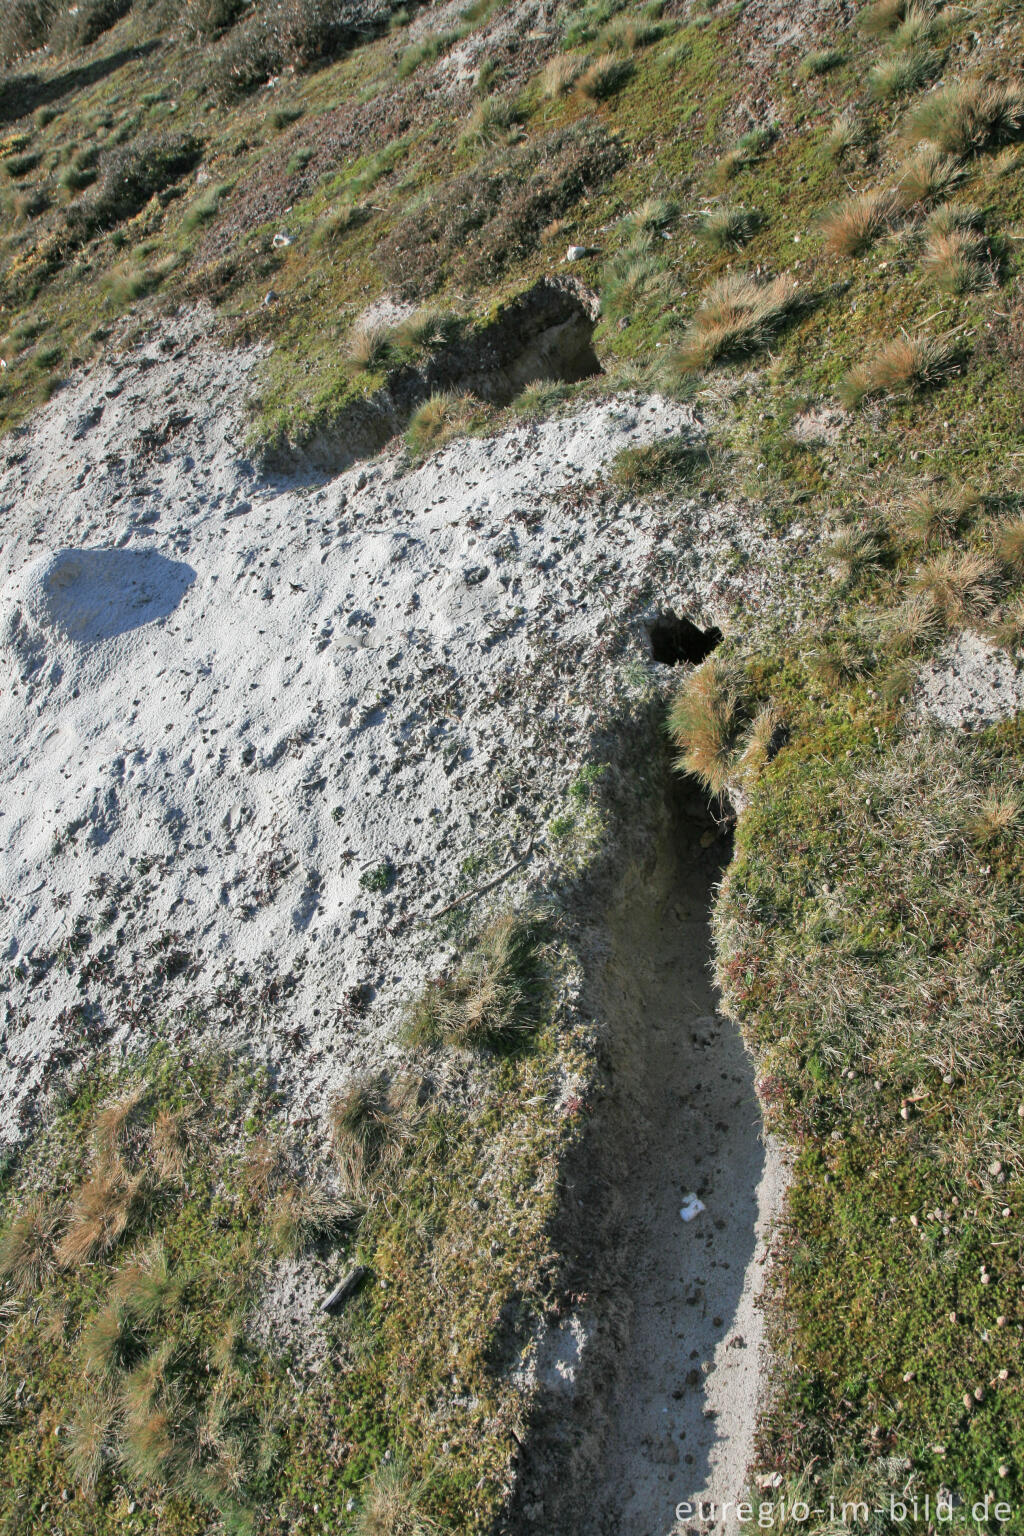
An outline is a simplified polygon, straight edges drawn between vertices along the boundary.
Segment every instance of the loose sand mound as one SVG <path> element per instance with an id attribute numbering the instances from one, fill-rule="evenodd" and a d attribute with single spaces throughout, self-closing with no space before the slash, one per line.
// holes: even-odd
<path id="1" fill-rule="evenodd" d="M 0 636 L 17 650 L 26 645 L 33 659 L 50 645 L 59 650 L 66 646 L 83 647 L 115 637 L 172 614 L 196 575 L 184 562 L 169 560 L 154 550 L 66 549 L 40 559 L 9 583 L 0 596 Z"/>

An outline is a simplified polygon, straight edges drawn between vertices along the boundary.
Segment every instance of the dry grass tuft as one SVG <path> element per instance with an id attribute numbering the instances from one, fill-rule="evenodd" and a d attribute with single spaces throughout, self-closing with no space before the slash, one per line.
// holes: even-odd
<path id="1" fill-rule="evenodd" d="M 348 338 L 346 349 L 348 361 L 355 370 L 363 372 L 374 372 L 384 369 L 390 360 L 392 344 L 391 328 L 381 325 L 360 325 L 356 324 Z"/>
<path id="2" fill-rule="evenodd" d="M 863 573 L 878 568 L 881 562 L 881 550 L 877 537 L 871 531 L 850 526 L 846 526 L 838 530 L 828 545 L 827 554 L 832 572 L 836 579 L 844 583 L 850 583 Z"/>
<path id="3" fill-rule="evenodd" d="M 888 101 L 919 89 L 937 74 L 941 66 L 941 56 L 928 48 L 915 48 L 895 55 L 874 65 L 867 76 L 868 93 L 872 100 Z"/>
<path id="4" fill-rule="evenodd" d="M 940 288 L 947 292 L 962 294 L 981 287 L 990 281 L 991 273 L 986 261 L 988 247 L 983 237 L 970 229 L 956 228 L 946 231 L 933 228 L 928 235 L 922 261 L 922 269 Z"/>
<path id="5" fill-rule="evenodd" d="M 997 525 L 994 532 L 994 549 L 996 557 L 1002 566 L 1015 575 L 1024 574 L 1024 516 L 1015 516 L 1004 520 Z"/>
<path id="6" fill-rule="evenodd" d="M 671 360 L 671 365 L 682 374 L 705 369 L 718 360 L 753 353 L 766 347 L 802 305 L 801 291 L 795 279 L 785 273 L 763 284 L 745 274 L 729 274 L 710 285 L 680 345 Z"/>
<path id="7" fill-rule="evenodd" d="M 647 198 L 624 222 L 625 229 L 645 234 L 654 235 L 668 228 L 677 220 L 679 213 L 679 204 L 673 200 L 658 196 Z"/>
<path id="8" fill-rule="evenodd" d="M 578 57 L 571 54 L 558 54 L 551 58 L 541 71 L 540 80 L 540 92 L 542 99 L 549 100 L 557 99 L 567 94 L 571 89 L 585 66 L 584 61 Z"/>
<path id="9" fill-rule="evenodd" d="M 618 92 L 628 81 L 634 70 L 633 61 L 610 52 L 598 57 L 580 74 L 576 82 L 576 89 L 584 98 L 597 101 L 604 100 Z"/>
<path id="10" fill-rule="evenodd" d="M 959 158 L 945 153 L 932 144 L 924 144 L 903 163 L 898 186 L 899 197 L 904 207 L 926 207 L 947 197 L 966 177 L 966 168 Z"/>
<path id="11" fill-rule="evenodd" d="M 981 850 L 988 850 L 998 845 L 1017 840 L 1024 830 L 1024 808 L 1020 795 L 1010 790 L 992 790 L 983 796 L 967 827 L 969 840 Z"/>
<path id="12" fill-rule="evenodd" d="M 12 1221 L 0 1239 L 0 1278 L 9 1282 L 16 1291 L 25 1294 L 38 1292 L 55 1265 L 54 1245 L 59 1222 L 56 1212 L 43 1198 L 35 1198 L 28 1203 Z"/>
<path id="13" fill-rule="evenodd" d="M 73 1201 L 67 1228 L 57 1250 L 57 1261 L 61 1267 L 72 1268 L 110 1250 L 125 1236 L 134 1220 L 143 1212 L 150 1199 L 151 1191 L 142 1177 L 129 1177 L 121 1166 L 101 1163 L 79 1188 Z"/>
<path id="14" fill-rule="evenodd" d="M 698 236 L 705 245 L 714 250 L 738 249 L 753 237 L 761 224 L 761 215 L 755 210 L 736 208 L 716 208 L 705 213 L 698 228 Z"/>
<path id="15" fill-rule="evenodd" d="M 548 927 L 537 914 L 506 913 L 489 922 L 456 974 L 432 982 L 407 1013 L 405 1036 L 414 1045 L 434 1044 L 444 1041 L 466 1048 L 486 1048 L 506 1053 L 520 1048 L 531 1040 L 540 1024 L 545 986 L 543 952 Z"/>
<path id="16" fill-rule="evenodd" d="M 521 133 L 519 126 L 519 112 L 515 102 L 509 99 L 491 96 L 477 102 L 472 110 L 459 140 L 460 147 L 484 148 L 498 144 L 509 142 Z"/>
<path id="17" fill-rule="evenodd" d="M 468 424 L 476 403 L 471 395 L 443 391 L 432 394 L 416 411 L 410 421 L 405 434 L 406 444 L 415 455 L 423 454 L 435 448 Z"/>
<path id="18" fill-rule="evenodd" d="M 998 573 L 991 560 L 976 552 L 943 550 L 919 566 L 914 579 L 914 586 L 933 606 L 947 629 L 982 620 L 993 606 L 998 592 Z"/>
<path id="19" fill-rule="evenodd" d="M 906 0 L 874 0 L 859 14 L 858 21 L 861 28 L 867 35 L 874 37 L 884 37 L 894 32 L 904 19 L 907 11 Z"/>
<path id="20" fill-rule="evenodd" d="M 947 153 L 958 155 L 977 154 L 1024 138 L 1024 87 L 1015 84 L 978 81 L 962 81 L 935 91 L 910 111 L 905 128 L 906 138 L 913 143 L 928 140 Z"/>
<path id="21" fill-rule="evenodd" d="M 772 704 L 768 703 L 759 708 L 739 742 L 739 754 L 736 765 L 736 775 L 743 784 L 748 787 L 757 780 L 774 755 L 785 733 L 783 722 Z"/>
<path id="22" fill-rule="evenodd" d="M 926 337 L 898 339 L 887 344 L 873 359 L 850 370 L 840 387 L 840 398 L 849 407 L 855 407 L 868 397 L 886 394 L 898 395 L 936 386 L 950 376 L 958 365 L 959 356 L 955 347 L 947 341 Z"/>
<path id="23" fill-rule="evenodd" d="M 982 504 L 983 498 L 973 487 L 963 486 L 952 492 L 930 487 L 912 494 L 893 520 L 894 528 L 903 544 L 926 550 L 948 546 L 955 539 L 971 516 Z"/>
<path id="24" fill-rule="evenodd" d="M 436 1522 L 423 1511 L 424 1485 L 416 1481 L 402 1462 L 382 1466 L 368 1478 L 355 1525 L 356 1536 L 430 1536 L 439 1529 Z"/>
<path id="25" fill-rule="evenodd" d="M 92 1392 L 83 1402 L 70 1429 L 69 1457 L 71 1468 L 76 1479 L 86 1493 L 90 1493 L 95 1487 L 104 1463 L 113 1452 L 115 1440 L 115 1405 L 104 1393 Z"/>
<path id="26" fill-rule="evenodd" d="M 896 195 L 889 190 L 879 189 L 857 195 L 829 213 L 822 221 L 826 252 L 833 255 L 852 256 L 861 254 L 888 228 L 898 208 Z"/>
<path id="27" fill-rule="evenodd" d="M 903 19 L 893 32 L 891 38 L 892 46 L 898 49 L 913 49 L 934 40 L 942 29 L 942 20 L 931 5 L 912 4 L 907 6 Z"/>
<path id="28" fill-rule="evenodd" d="M 172 1182 L 178 1181 L 181 1177 L 193 1132 L 191 1117 L 184 1111 L 172 1111 L 162 1107 L 157 1113 L 150 1135 L 150 1141 L 154 1166 L 160 1177 Z"/>
<path id="29" fill-rule="evenodd" d="M 865 126 L 852 110 L 846 109 L 836 118 L 825 141 L 825 149 L 831 159 L 837 163 L 841 163 L 856 149 L 865 143 L 868 134 Z"/>
<path id="30" fill-rule="evenodd" d="M 1024 597 L 1017 597 L 1006 609 L 992 626 L 990 631 L 992 639 L 1000 646 L 1015 652 L 1024 648 Z"/>
<path id="31" fill-rule="evenodd" d="M 167 1258 L 162 1244 L 156 1242 L 142 1255 L 118 1274 L 113 1283 L 113 1294 L 131 1316 L 146 1324 L 154 1322 L 163 1314 L 174 1310 L 180 1302 L 183 1285 L 171 1275 Z"/>
<path id="32" fill-rule="evenodd" d="M 270 1229 L 272 1245 L 277 1253 L 299 1255 L 319 1243 L 336 1241 L 358 1216 L 359 1212 L 354 1202 L 307 1185 L 287 1185 L 275 1198 L 270 1208 Z"/>
<path id="33" fill-rule="evenodd" d="M 902 603 L 885 614 L 880 625 L 880 636 L 887 650 L 896 655 L 908 655 L 932 643 L 940 635 L 942 627 L 940 618 L 935 606 L 925 595 L 917 594 L 908 598 Z"/>
<path id="34" fill-rule="evenodd" d="M 664 289 L 667 279 L 664 269 L 655 255 L 624 251 L 612 259 L 603 272 L 601 294 L 603 312 L 612 317 L 631 313 Z"/>
<path id="35" fill-rule="evenodd" d="M 137 1085 L 106 1104 L 96 1115 L 94 1130 L 95 1143 L 101 1158 L 113 1162 L 120 1159 L 126 1138 L 135 1122 L 144 1100 L 144 1090 Z"/>
<path id="36" fill-rule="evenodd" d="M 333 1144 L 349 1186 L 358 1194 L 363 1192 L 365 1176 L 393 1164 L 413 1130 L 416 1111 L 417 1087 L 410 1081 L 390 1084 L 385 1075 L 370 1073 L 357 1078 L 331 1102 L 329 1114 Z"/>
<path id="37" fill-rule="evenodd" d="M 111 1378 L 132 1368 L 142 1354 L 144 1346 L 134 1318 L 120 1302 L 115 1301 L 105 1306 L 88 1321 L 82 1335 L 82 1360 L 87 1372 L 95 1376 Z"/>
<path id="38" fill-rule="evenodd" d="M 689 675 L 676 695 L 669 710 L 668 723 L 671 736 L 679 752 L 676 764 L 678 770 L 695 775 L 710 793 L 719 795 L 725 792 L 736 767 L 735 743 L 740 728 L 739 693 L 735 671 L 726 663 L 712 654 Z"/>
<path id="39" fill-rule="evenodd" d="M 817 50 L 805 55 L 799 66 L 798 74 L 802 80 L 821 76 L 830 72 L 842 64 L 845 57 L 841 51 L 833 48 Z"/>
<path id="40" fill-rule="evenodd" d="M 1024 168 L 1024 150 L 1021 146 L 1010 144 L 1005 147 L 996 154 L 991 163 L 991 173 L 995 179 L 1000 179 L 1017 173 Z"/>

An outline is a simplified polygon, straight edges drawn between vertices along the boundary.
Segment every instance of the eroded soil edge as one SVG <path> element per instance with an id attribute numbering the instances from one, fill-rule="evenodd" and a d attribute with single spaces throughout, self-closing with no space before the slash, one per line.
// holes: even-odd
<path id="1" fill-rule="evenodd" d="M 765 1137 L 754 1087 L 754 1065 L 734 1024 L 716 1009 L 709 920 L 716 889 L 730 854 L 730 840 L 710 821 L 700 795 L 672 788 L 647 860 L 630 871 L 608 916 L 591 1002 L 607 1031 L 609 1093 L 565 1192 L 574 1216 L 578 1312 L 550 1348 L 543 1404 L 523 1469 L 517 1515 L 518 1527 L 627 1536 L 664 1536 L 677 1531 L 733 1528 L 725 1503 L 742 1497 L 767 1370 L 758 1298 L 764 1282 L 769 1229 L 784 1196 L 785 1168 L 780 1149 Z M 684 1197 L 695 1192 L 707 1208 L 691 1222 L 680 1219 Z M 581 1342 L 578 1369 L 565 1366 L 571 1335 Z"/>

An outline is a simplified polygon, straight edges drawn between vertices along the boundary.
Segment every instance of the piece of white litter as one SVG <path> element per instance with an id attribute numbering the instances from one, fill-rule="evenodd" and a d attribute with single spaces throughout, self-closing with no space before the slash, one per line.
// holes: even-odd
<path id="1" fill-rule="evenodd" d="M 685 1222 L 689 1222 L 706 1209 L 704 1204 L 696 1194 L 690 1193 L 685 1196 L 683 1205 L 680 1211 L 680 1217 Z"/>

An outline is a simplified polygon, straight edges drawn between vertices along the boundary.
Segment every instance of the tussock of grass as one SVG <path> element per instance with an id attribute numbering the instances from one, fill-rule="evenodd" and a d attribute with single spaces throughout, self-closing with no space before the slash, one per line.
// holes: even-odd
<path id="1" fill-rule="evenodd" d="M 991 626 L 990 633 L 995 643 L 1011 651 L 1017 652 L 1024 648 L 1024 597 L 1016 597 L 1006 608 Z"/>
<path id="2" fill-rule="evenodd" d="M 73 1202 L 67 1227 L 56 1251 L 60 1266 L 72 1268 L 108 1252 L 132 1229 L 134 1223 L 144 1214 L 152 1199 L 153 1191 L 141 1174 L 128 1175 L 121 1164 L 100 1161 L 89 1178 L 81 1185 Z"/>
<path id="3" fill-rule="evenodd" d="M 821 221 L 826 250 L 832 255 L 851 256 L 862 254 L 889 227 L 898 207 L 896 196 L 890 190 L 880 189 L 866 192 L 852 198 L 825 216 Z"/>
<path id="4" fill-rule="evenodd" d="M 291 1184 L 285 1186 L 273 1200 L 269 1215 L 272 1247 L 280 1254 L 302 1255 L 319 1244 L 336 1242 L 352 1224 L 359 1214 L 358 1206 L 351 1200 L 305 1184 Z"/>
<path id="5" fill-rule="evenodd" d="M 551 58 L 541 71 L 540 80 L 540 93 L 543 100 L 556 100 L 566 95 L 572 88 L 586 64 L 584 60 L 571 54 L 559 54 Z"/>
<path id="6" fill-rule="evenodd" d="M 966 156 L 994 149 L 1024 137 L 1024 87 L 1012 84 L 977 81 L 962 81 L 935 91 L 911 110 L 905 122 L 905 136 L 912 143 L 928 140 L 947 153 Z"/>
<path id="7" fill-rule="evenodd" d="M 784 723 L 774 705 L 769 702 L 758 709 L 738 742 L 736 766 L 736 776 L 747 790 L 755 783 L 774 756 L 786 733 Z"/>
<path id="8" fill-rule="evenodd" d="M 71 1426 L 69 1460 L 73 1474 L 87 1496 L 93 1492 L 104 1465 L 113 1452 L 115 1444 L 115 1403 L 101 1391 L 93 1391 L 83 1404 Z"/>
<path id="9" fill-rule="evenodd" d="M 665 33 L 664 25 L 655 20 L 619 15 L 603 28 L 598 39 L 599 46 L 608 51 L 632 54 L 635 50 L 644 48 L 659 40 Z"/>
<path id="10" fill-rule="evenodd" d="M 512 403 L 512 408 L 518 416 L 539 419 L 550 414 L 556 406 L 568 396 L 571 386 L 555 381 L 544 379 L 537 379 L 527 383 Z"/>
<path id="11" fill-rule="evenodd" d="M 675 200 L 659 196 L 654 196 L 647 199 L 623 221 L 623 227 L 626 231 L 652 235 L 667 229 L 675 223 L 679 215 L 679 205 Z"/>
<path id="12" fill-rule="evenodd" d="M 426 1514 L 422 1507 L 424 1492 L 422 1483 L 416 1481 L 404 1463 L 399 1462 L 380 1466 L 369 1478 L 364 1486 L 354 1528 L 358 1536 L 432 1536 L 438 1529 L 437 1523 Z"/>
<path id="13" fill-rule="evenodd" d="M 585 98 L 597 101 L 605 100 L 623 88 L 633 73 L 635 67 L 632 60 L 613 53 L 605 53 L 594 60 L 579 76 L 576 82 L 576 89 Z"/>
<path id="14" fill-rule="evenodd" d="M 839 67 L 844 61 L 844 55 L 839 49 L 829 48 L 811 52 L 804 57 L 799 67 L 798 74 L 805 79 L 812 78 L 824 75 Z"/>
<path id="15" fill-rule="evenodd" d="M 999 845 L 1018 840 L 1024 832 L 1024 804 L 1019 793 L 1006 789 L 996 789 L 983 794 L 974 813 L 968 822 L 967 833 L 972 843 L 984 852 L 989 852 Z"/>
<path id="16" fill-rule="evenodd" d="M 348 234 L 359 227 L 369 216 L 367 209 L 358 203 L 344 203 L 323 216 L 314 227 L 311 243 L 314 250 L 331 248 L 342 241 Z"/>
<path id="17" fill-rule="evenodd" d="M 909 495 L 893 521 L 900 541 L 909 546 L 927 550 L 948 546 L 957 538 L 972 515 L 982 504 L 982 497 L 971 487 L 965 486 L 953 491 L 928 488 Z"/>
<path id="18" fill-rule="evenodd" d="M 877 536 L 869 530 L 852 526 L 847 526 L 838 530 L 828 544 L 827 553 L 834 575 L 843 583 L 851 583 L 867 572 L 877 568 L 881 563 L 881 550 Z"/>
<path id="19" fill-rule="evenodd" d="M 852 110 L 846 108 L 835 120 L 825 142 L 825 151 L 833 161 L 840 163 L 849 157 L 853 151 L 866 143 L 867 133 L 864 124 Z"/>
<path id="20" fill-rule="evenodd" d="M 422 455 L 438 447 L 467 426 L 477 405 L 472 396 L 442 390 L 431 395 L 413 414 L 405 433 L 406 445 L 413 454 Z"/>
<path id="21" fill-rule="evenodd" d="M 773 123 L 762 127 L 753 129 L 739 139 L 737 143 L 716 161 L 711 172 L 711 184 L 721 191 L 741 171 L 755 162 L 774 141 L 778 131 Z"/>
<path id="22" fill-rule="evenodd" d="M 898 186 L 900 198 L 905 207 L 922 206 L 926 207 L 947 197 L 965 178 L 966 168 L 961 160 L 945 153 L 932 144 L 924 144 L 906 160 L 901 168 Z"/>
<path id="23" fill-rule="evenodd" d="M 904 19 L 907 12 L 906 0 L 875 0 L 859 12 L 858 22 L 862 30 L 868 35 L 874 37 L 885 37 L 894 32 Z"/>
<path id="24" fill-rule="evenodd" d="M 986 263 L 987 247 L 983 238 L 971 230 L 960 228 L 945 232 L 933 229 L 928 237 L 922 259 L 922 270 L 944 291 L 961 294 L 983 286 L 990 278 L 990 271 Z"/>
<path id="25" fill-rule="evenodd" d="M 738 249 L 756 234 L 761 222 L 761 216 L 756 210 L 737 208 L 715 208 L 705 213 L 698 228 L 698 235 L 702 242 L 713 250 L 720 251 L 731 248 Z"/>
<path id="26" fill-rule="evenodd" d="M 0 1278 L 8 1281 L 17 1292 L 27 1294 L 38 1291 L 55 1266 L 55 1240 L 59 1225 L 58 1214 L 46 1199 L 37 1197 L 26 1204 L 0 1237 Z"/>
<path id="27" fill-rule="evenodd" d="M 942 631 L 942 624 L 936 608 L 926 595 L 913 594 L 899 604 L 885 613 L 879 625 L 880 637 L 886 649 L 895 656 L 904 656 L 912 654 L 932 644 Z"/>
<path id="28" fill-rule="evenodd" d="M 607 265 L 602 274 L 602 311 L 611 318 L 629 314 L 664 290 L 667 280 L 663 265 L 653 252 L 635 254 L 627 249 L 619 254 Z"/>
<path id="29" fill-rule="evenodd" d="M 671 359 L 671 365 L 683 375 L 710 367 L 716 361 L 750 354 L 764 349 L 805 303 L 797 281 L 786 273 L 764 283 L 744 274 L 730 274 L 714 282 L 705 294 L 680 346 Z"/>
<path id="30" fill-rule="evenodd" d="M 231 190 L 231 183 L 223 182 L 209 187 L 193 202 L 183 219 L 183 227 L 187 232 L 198 228 L 215 218 L 220 209 L 221 203 Z"/>
<path id="31" fill-rule="evenodd" d="M 844 404 L 854 408 L 868 397 L 885 394 L 900 395 L 933 387 L 948 379 L 958 366 L 959 356 L 956 348 L 948 341 L 927 337 L 897 338 L 887 344 L 869 361 L 850 370 L 840 386 L 840 396 Z"/>
<path id="32" fill-rule="evenodd" d="M 399 60 L 398 75 L 400 79 L 406 79 L 424 64 L 433 62 L 452 47 L 459 40 L 460 34 L 456 30 L 429 34 L 404 50 Z"/>
<path id="33" fill-rule="evenodd" d="M 515 100 L 491 96 L 476 103 L 459 138 L 460 147 L 482 148 L 505 142 L 519 131 L 520 110 Z"/>
<path id="34" fill-rule="evenodd" d="M 533 1037 L 541 1021 L 544 992 L 543 950 L 548 931 L 546 923 L 536 915 L 509 913 L 495 918 L 485 927 L 458 972 L 430 984 L 409 1011 L 405 1026 L 406 1037 L 413 1045 L 431 1045 L 445 1042 L 465 1048 L 510 1052 L 525 1046 Z"/>
<path id="35" fill-rule="evenodd" d="M 937 75 L 941 67 L 941 56 L 928 48 L 914 48 L 881 61 L 872 67 L 868 74 L 868 94 L 873 100 L 888 101 L 909 93 L 918 90 Z"/>
<path id="36" fill-rule="evenodd" d="M 722 795 L 727 789 L 738 764 L 737 743 L 743 723 L 737 673 L 723 658 L 712 655 L 691 672 L 672 701 L 668 717 L 670 735 L 678 751 L 677 766 L 680 771 L 694 775 L 712 795 Z"/>
<path id="37" fill-rule="evenodd" d="M 995 526 L 993 544 L 996 558 L 1005 569 L 1016 576 L 1024 573 L 1024 517 L 1018 515 L 1005 518 Z"/>
<path id="38" fill-rule="evenodd" d="M 356 370 L 362 372 L 376 372 L 388 366 L 393 355 L 392 342 L 392 327 L 377 324 L 355 326 L 348 337 L 346 350 L 349 363 Z"/>
<path id="39" fill-rule="evenodd" d="M 912 49 L 934 40 L 943 29 L 941 15 L 930 5 L 919 5 L 909 4 L 903 19 L 891 34 L 891 45 L 898 49 Z"/>
<path id="40" fill-rule="evenodd" d="M 415 1124 L 418 1087 L 413 1080 L 392 1082 L 382 1073 L 367 1073 L 353 1080 L 331 1103 L 329 1116 L 333 1143 L 346 1183 L 357 1197 L 362 1198 L 369 1193 L 368 1176 L 372 1174 L 379 1184 L 382 1171 L 393 1167 Z"/>
<path id="41" fill-rule="evenodd" d="M 951 629 L 983 620 L 991 609 L 998 593 L 998 573 L 992 561 L 982 554 L 972 551 L 942 550 L 919 566 L 914 578 L 914 586 L 932 605 L 946 627 Z"/>
<path id="42" fill-rule="evenodd" d="M 610 467 L 609 478 L 612 484 L 627 495 L 643 495 L 670 488 L 691 475 L 697 464 L 706 461 L 707 453 L 704 447 L 687 436 L 681 435 L 642 447 L 621 449 Z"/>

